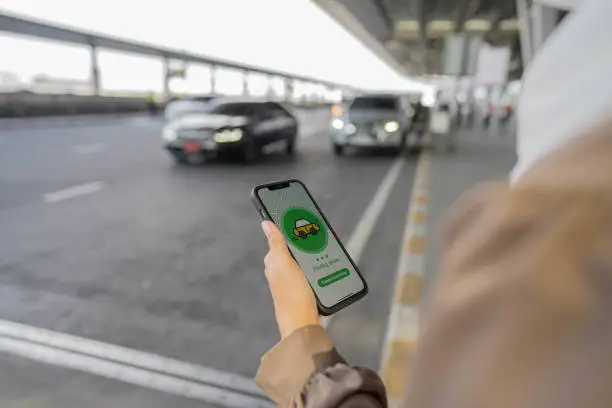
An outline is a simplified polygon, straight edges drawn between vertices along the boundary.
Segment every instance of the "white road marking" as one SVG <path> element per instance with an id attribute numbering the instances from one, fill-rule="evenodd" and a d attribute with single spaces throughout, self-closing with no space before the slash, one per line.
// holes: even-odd
<path id="1" fill-rule="evenodd" d="M 88 154 L 92 154 L 101 152 L 105 149 L 105 145 L 101 143 L 92 143 L 94 144 L 81 145 L 75 146 L 74 149 L 76 154 L 82 154 L 80 155 Z"/>
<path id="2" fill-rule="evenodd" d="M 364 248 L 368 241 L 381 213 L 400 174 L 402 168 L 405 162 L 404 155 L 397 158 L 386 174 L 355 228 L 352 233 L 347 243 L 347 249 L 355 263 L 359 263 L 360 258 Z"/>
<path id="3" fill-rule="evenodd" d="M 372 199 L 366 208 L 359 221 L 347 241 L 346 248 L 349 253 L 356 264 L 358 264 L 363 251 L 381 214 L 393 188 L 400 174 L 405 162 L 405 157 L 401 154 L 391 166 L 380 184 Z M 324 328 L 327 327 L 334 315 L 322 318 Z"/>
<path id="4" fill-rule="evenodd" d="M 252 407 L 271 408 L 274 404 L 262 398 L 176 377 L 167 374 L 130 366 L 115 362 L 31 342 L 15 338 L 0 336 L 0 351 L 37 361 L 57 366 L 73 369 L 132 384 L 173 394 L 233 408 Z"/>
<path id="5" fill-rule="evenodd" d="M 99 182 L 95 182 L 74 186 L 66 189 L 44 194 L 43 198 L 44 202 L 49 203 L 54 203 L 65 200 L 92 193 L 102 190 L 105 186 L 104 182 Z"/>
<path id="6" fill-rule="evenodd" d="M 0 319 L 0 336 L 8 336 L 46 345 L 52 347 L 71 351 L 146 369 L 222 387 L 256 395 L 264 395 L 257 385 L 249 378 L 157 355 L 107 343 L 13 322 Z"/>

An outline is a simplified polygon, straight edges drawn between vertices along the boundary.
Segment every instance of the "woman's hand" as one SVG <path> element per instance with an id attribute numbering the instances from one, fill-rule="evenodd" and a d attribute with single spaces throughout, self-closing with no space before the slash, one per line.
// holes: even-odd
<path id="1" fill-rule="evenodd" d="M 282 340 L 298 329 L 312 325 L 321 325 L 321 321 L 319 316 L 315 297 L 309 284 L 302 270 L 292 257 L 282 234 L 275 224 L 269 221 L 262 221 L 262 229 L 268 239 L 269 251 L 264 259 L 266 276 L 268 281 L 274 304 L 276 318 Z"/>

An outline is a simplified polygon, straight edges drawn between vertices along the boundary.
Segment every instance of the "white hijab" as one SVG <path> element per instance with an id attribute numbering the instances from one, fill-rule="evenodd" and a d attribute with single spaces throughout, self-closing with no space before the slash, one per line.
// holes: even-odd
<path id="1" fill-rule="evenodd" d="M 612 0 L 583 0 L 575 9 L 549 37 L 528 68 L 525 75 L 517 112 L 517 123 L 518 127 L 517 144 L 518 160 L 510 176 L 513 183 L 539 159 L 564 143 L 592 127 L 612 118 Z"/>

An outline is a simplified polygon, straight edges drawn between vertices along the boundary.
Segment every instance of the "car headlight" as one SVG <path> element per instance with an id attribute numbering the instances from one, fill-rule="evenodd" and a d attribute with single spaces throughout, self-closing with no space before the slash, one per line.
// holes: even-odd
<path id="1" fill-rule="evenodd" d="M 174 129 L 170 128 L 165 128 L 162 133 L 163 139 L 169 142 L 171 142 L 177 139 L 178 136 L 176 131 Z"/>
<path id="2" fill-rule="evenodd" d="M 399 129 L 399 123 L 395 121 L 389 121 L 384 124 L 384 128 L 385 132 L 390 133 L 394 133 L 398 131 Z"/>
<path id="3" fill-rule="evenodd" d="M 243 135 L 243 130 L 236 128 L 238 129 L 226 129 L 215 133 L 214 138 L 215 142 L 220 143 L 228 143 L 240 141 Z"/>
<path id="4" fill-rule="evenodd" d="M 354 124 L 347 122 L 342 121 L 344 120 L 338 119 L 337 118 L 333 120 L 331 124 L 333 128 L 339 131 L 342 131 L 343 134 L 352 134 L 356 132 L 356 128 Z"/>

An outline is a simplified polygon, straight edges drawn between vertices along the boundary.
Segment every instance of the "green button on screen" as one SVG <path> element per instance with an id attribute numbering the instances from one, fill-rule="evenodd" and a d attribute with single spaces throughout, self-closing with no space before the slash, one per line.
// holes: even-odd
<path id="1" fill-rule="evenodd" d="M 319 286 L 321 287 L 325 287 L 334 283 L 348 276 L 349 276 L 350 272 L 347 268 L 342 268 L 344 269 L 339 270 L 317 280 Z"/>

